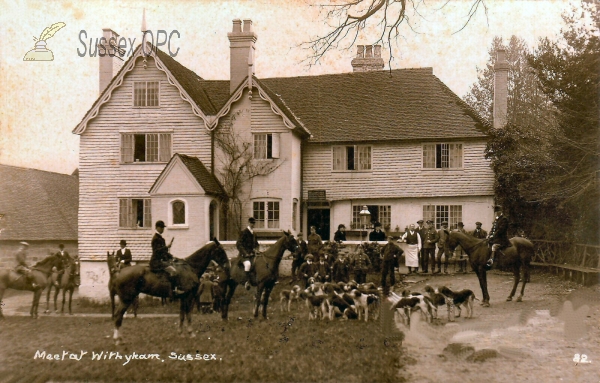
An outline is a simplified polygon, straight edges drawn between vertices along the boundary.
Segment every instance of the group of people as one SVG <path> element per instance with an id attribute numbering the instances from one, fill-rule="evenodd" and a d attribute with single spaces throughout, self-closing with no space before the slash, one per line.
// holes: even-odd
<path id="1" fill-rule="evenodd" d="M 29 246 L 28 242 L 23 241 L 19 243 L 19 247 L 15 256 L 17 264 L 15 271 L 24 277 L 26 281 L 34 290 L 39 287 L 32 272 L 33 270 L 27 260 Z M 65 249 L 64 244 L 59 244 L 59 251 L 52 255 L 58 257 L 62 266 L 59 270 L 55 270 L 59 273 L 54 283 L 57 287 L 65 270 L 68 269 L 72 262 L 76 261 L 77 256 L 71 257 Z M 77 286 L 80 281 L 76 281 Z M 72 273 L 75 273 L 72 268 Z"/>

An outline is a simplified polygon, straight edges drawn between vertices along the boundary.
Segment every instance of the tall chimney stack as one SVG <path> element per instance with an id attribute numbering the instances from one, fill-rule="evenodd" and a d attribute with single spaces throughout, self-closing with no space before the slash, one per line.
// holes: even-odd
<path id="1" fill-rule="evenodd" d="M 365 46 L 361 45 L 357 45 L 357 56 L 353 59 L 351 63 L 354 72 L 378 71 L 384 69 L 384 62 L 381 56 L 381 45 L 369 45 Z"/>
<path id="2" fill-rule="evenodd" d="M 494 83 L 493 116 L 493 125 L 494 129 L 499 129 L 504 127 L 507 121 L 507 110 L 508 88 L 508 75 L 509 65 L 506 56 L 506 51 L 503 47 L 497 50 L 496 61 L 494 67 Z"/>
<path id="3" fill-rule="evenodd" d="M 233 27 L 232 32 L 227 34 L 230 42 L 230 93 L 233 93 L 244 79 L 249 75 L 249 66 L 251 66 L 251 73 L 254 74 L 254 62 L 250 63 L 249 60 L 255 58 L 255 43 L 257 39 L 257 35 L 252 31 L 252 20 L 244 20 L 242 25 L 242 20 L 236 19 L 233 22 Z"/>
<path id="4" fill-rule="evenodd" d="M 124 50 L 118 48 L 118 44 L 119 34 L 108 28 L 103 28 L 103 36 L 104 40 L 100 40 L 98 45 L 99 59 L 99 93 L 102 94 L 102 93 L 118 72 L 124 63 L 123 58 L 125 54 Z"/>

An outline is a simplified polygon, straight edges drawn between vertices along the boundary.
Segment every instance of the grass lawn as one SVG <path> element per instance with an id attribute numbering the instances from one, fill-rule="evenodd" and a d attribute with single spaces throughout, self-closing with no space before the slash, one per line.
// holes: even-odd
<path id="1" fill-rule="evenodd" d="M 304 306 L 289 313 L 279 312 L 278 291 L 288 285 L 284 283 L 276 286 L 270 305 L 270 321 L 257 321 L 251 316 L 252 294 L 239 287 L 231 307 L 229 322 L 222 322 L 218 314 L 202 315 L 194 313 L 193 325 L 197 338 L 180 338 L 176 331 L 178 318 L 125 318 L 122 329 L 125 345 L 115 346 L 112 340 L 112 322 L 107 318 L 41 316 L 38 321 L 23 317 L 8 317 L 0 326 L 0 377 L 10 381 L 103 381 L 150 382 L 175 381 L 230 382 L 373 382 L 403 381 L 398 376 L 401 351 L 400 342 L 386 340 L 378 321 L 334 321 L 308 321 L 308 315 Z M 178 302 L 163 308 L 159 305 L 146 305 L 146 312 L 177 312 Z M 82 305 L 92 312 L 110 312 L 109 306 L 97 307 Z M 58 353 L 60 360 L 47 360 L 39 357 L 42 351 L 53 355 Z M 135 354 L 153 358 L 126 360 Z M 87 352 L 80 360 L 70 359 L 70 352 L 80 358 L 82 351 Z M 104 353 L 100 360 L 93 360 L 93 354 Z M 113 352 L 112 359 L 103 358 Z M 114 359 L 117 352 L 123 359 Z"/>

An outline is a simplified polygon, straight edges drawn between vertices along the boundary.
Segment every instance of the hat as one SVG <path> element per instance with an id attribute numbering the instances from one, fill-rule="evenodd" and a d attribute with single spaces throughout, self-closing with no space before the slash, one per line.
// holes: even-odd
<path id="1" fill-rule="evenodd" d="M 448 222 L 444 221 L 442 223 L 441 221 L 441 226 L 447 226 L 448 224 Z"/>
<path id="2" fill-rule="evenodd" d="M 429 224 L 433 224 L 433 222 L 434 221 L 430 220 L 425 221 Z"/>
<path id="3" fill-rule="evenodd" d="M 300 231 L 297 235 L 298 237 L 303 236 L 303 233 L 301 232 Z"/>
<path id="4" fill-rule="evenodd" d="M 257 220 L 253 217 L 250 217 L 248 220 L 248 222 L 254 224 L 256 221 Z"/>
<path id="5" fill-rule="evenodd" d="M 27 242 L 23 241 L 19 243 L 22 245 L 29 246 L 29 244 Z"/>
<path id="6" fill-rule="evenodd" d="M 422 224 L 424 221 L 421 219 L 417 221 L 418 224 Z"/>
<path id="7" fill-rule="evenodd" d="M 166 226 L 164 222 L 165 221 L 160 220 L 156 222 L 155 226 L 156 228 L 160 227 L 165 228 Z"/>
<path id="8" fill-rule="evenodd" d="M 381 227 L 382 226 L 380 222 L 377 222 L 373 225 L 376 227 Z"/>
<path id="9" fill-rule="evenodd" d="M 126 240 L 120 240 L 120 245 L 122 246 L 126 246 L 127 244 Z"/>
<path id="10" fill-rule="evenodd" d="M 65 247 L 64 244 L 60 243 L 62 244 L 59 244 L 59 248 L 63 249 Z"/>
<path id="11" fill-rule="evenodd" d="M 474 223 L 478 226 L 481 226 L 482 224 L 482 223 L 478 221 L 479 222 Z"/>
<path id="12" fill-rule="evenodd" d="M 459 227 L 464 227 L 464 226 L 463 222 L 458 222 L 457 225 Z"/>
<path id="13" fill-rule="evenodd" d="M 314 256 L 310 254 L 309 253 L 306 257 L 306 260 L 313 260 L 314 258 Z"/>
<path id="14" fill-rule="evenodd" d="M 502 206 L 500 205 L 495 205 L 494 207 L 494 211 L 500 211 L 502 210 Z"/>

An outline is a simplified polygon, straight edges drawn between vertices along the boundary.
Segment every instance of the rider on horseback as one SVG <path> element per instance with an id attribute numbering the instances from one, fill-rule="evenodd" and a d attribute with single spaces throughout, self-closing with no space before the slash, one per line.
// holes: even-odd
<path id="1" fill-rule="evenodd" d="M 256 279 L 252 271 L 252 264 L 259 246 L 256 235 L 253 230 L 256 221 L 254 217 L 250 217 L 248 220 L 248 227 L 244 229 L 236 243 L 236 246 L 239 252 L 239 256 L 245 258 L 243 262 L 245 272 L 247 277 L 247 281 L 245 285 L 246 290 L 250 290 L 251 285 L 256 285 Z"/>
<path id="2" fill-rule="evenodd" d="M 496 214 L 495 220 L 492 225 L 489 236 L 488 235 L 489 244 L 492 245 L 492 256 L 487 262 L 486 266 L 489 270 L 492 266 L 495 258 L 496 252 L 511 246 L 510 242 L 507 236 L 507 232 L 509 224 L 508 218 L 504 216 L 502 210 L 502 206 L 498 205 L 493 207 Z"/>
<path id="3" fill-rule="evenodd" d="M 25 276 L 26 279 L 31 285 L 34 289 L 38 287 L 32 274 L 32 271 L 26 261 L 27 254 L 27 250 L 29 245 L 27 242 L 20 242 L 20 246 L 15 256 L 18 264 L 15 269 L 16 272 Z"/>
<path id="4" fill-rule="evenodd" d="M 168 273 L 171 284 L 172 285 L 174 294 L 181 294 L 185 292 L 179 289 L 175 279 L 177 272 L 175 268 L 172 264 L 173 260 L 173 256 L 168 252 L 173 242 L 173 237 L 167 247 L 166 242 L 162 235 L 166 226 L 162 220 L 156 222 L 155 227 L 156 231 L 151 243 L 152 247 L 152 256 L 149 264 L 151 272 L 160 272 L 164 271 Z"/>

